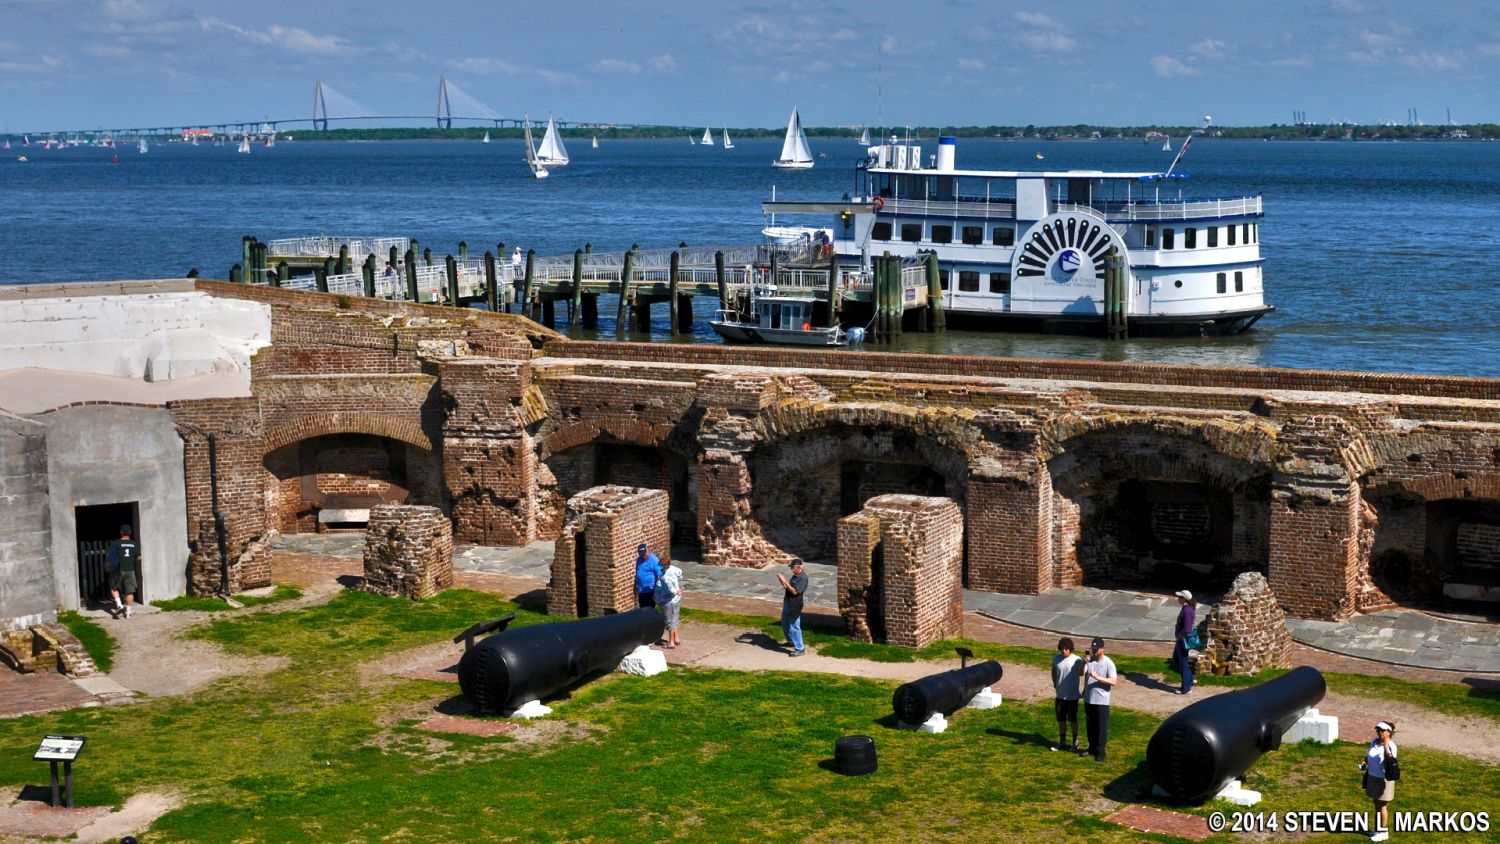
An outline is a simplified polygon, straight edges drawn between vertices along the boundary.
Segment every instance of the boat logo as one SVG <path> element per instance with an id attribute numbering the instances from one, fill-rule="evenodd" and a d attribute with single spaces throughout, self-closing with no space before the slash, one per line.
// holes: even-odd
<path id="1" fill-rule="evenodd" d="M 1052 216 L 1038 222 L 1018 245 L 1014 261 L 1014 276 L 1019 279 L 1034 277 L 1044 278 L 1058 284 L 1083 283 L 1103 283 L 1106 254 L 1112 249 L 1118 249 L 1123 256 L 1124 248 L 1111 227 L 1102 220 L 1090 215 L 1066 213 Z"/>
<path id="2" fill-rule="evenodd" d="M 1071 276 L 1081 268 L 1082 262 L 1081 256 L 1075 249 L 1064 249 L 1059 255 L 1057 262 L 1059 269 L 1066 275 Z"/>

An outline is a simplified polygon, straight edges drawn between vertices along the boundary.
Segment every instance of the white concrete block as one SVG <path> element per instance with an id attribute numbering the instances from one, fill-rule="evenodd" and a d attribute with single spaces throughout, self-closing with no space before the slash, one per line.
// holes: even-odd
<path id="1" fill-rule="evenodd" d="M 1000 706 L 1002 702 L 1002 694 L 992 691 L 992 687 L 986 687 L 974 696 L 967 705 L 969 708 L 982 709 L 991 709 Z"/>
<path id="2" fill-rule="evenodd" d="M 942 713 L 934 713 L 928 720 L 919 725 L 911 725 L 904 722 L 898 722 L 898 726 L 903 729 L 912 730 L 919 732 L 935 734 L 944 732 L 947 728 L 948 724 Z"/>
<path id="3" fill-rule="evenodd" d="M 1309 738 L 1320 744 L 1332 744 L 1338 740 L 1339 724 L 1337 716 L 1322 715 L 1316 708 L 1311 708 L 1283 734 L 1282 740 L 1283 744 L 1294 744 Z"/>
<path id="4" fill-rule="evenodd" d="M 668 671 L 668 666 L 664 652 L 657 650 L 645 645 L 640 645 L 620 662 L 620 670 L 630 674 L 642 676 L 651 676 Z"/>
<path id="5" fill-rule="evenodd" d="M 341 523 L 368 523 L 370 514 L 370 508 L 324 508 L 319 510 L 318 519 L 321 524 Z"/>
<path id="6" fill-rule="evenodd" d="M 540 718 L 552 713 L 552 708 L 543 704 L 538 700 L 532 700 L 509 712 L 502 712 L 502 717 L 510 717 L 528 719 Z"/>
<path id="7" fill-rule="evenodd" d="M 1217 794 L 1214 799 L 1224 800 L 1238 806 L 1245 807 L 1254 806 L 1260 802 L 1262 796 L 1260 792 L 1243 788 L 1241 781 L 1237 779 L 1232 781 Z"/>

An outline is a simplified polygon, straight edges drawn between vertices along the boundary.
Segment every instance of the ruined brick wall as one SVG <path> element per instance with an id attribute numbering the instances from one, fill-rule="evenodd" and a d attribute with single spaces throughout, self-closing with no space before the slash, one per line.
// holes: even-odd
<path id="1" fill-rule="evenodd" d="M 839 521 L 839 603 L 849 636 L 862 641 L 876 640 L 915 648 L 962 634 L 962 595 L 963 521 L 961 509 L 949 499 L 896 494 L 871 498 L 861 512 Z M 881 573 L 876 584 L 877 565 Z"/>
<path id="2" fill-rule="evenodd" d="M 365 536 L 363 589 L 382 595 L 418 600 L 431 597 L 453 585 L 452 557 L 453 543 L 450 521 L 437 507 L 385 504 L 372 508 Z"/>
<path id="3" fill-rule="evenodd" d="M 1214 606 L 1200 626 L 1203 648 L 1195 654 L 1195 672 L 1211 672 L 1217 664 L 1225 667 L 1228 674 L 1253 675 L 1264 669 L 1286 667 L 1290 664 L 1292 640 L 1276 595 L 1262 574 L 1249 572 L 1237 576 L 1230 591 Z"/>
<path id="4" fill-rule="evenodd" d="M 213 513 L 209 453 L 209 434 L 216 435 L 219 507 L 224 519 L 228 555 L 229 587 L 231 594 L 271 584 L 263 454 L 263 426 L 259 403 L 254 397 L 189 400 L 171 402 L 168 406 L 183 442 L 189 549 L 188 589 L 195 597 L 217 594 L 221 587 L 221 568 Z"/>
<path id="5" fill-rule="evenodd" d="M 554 545 L 554 556 L 547 592 L 548 614 L 571 616 L 594 615 L 630 610 L 637 605 L 634 583 L 638 544 L 645 543 L 665 564 L 670 562 L 669 531 L 669 497 L 664 490 L 611 485 L 587 489 L 568 500 L 566 521 Z M 583 540 L 583 588 L 579 588 L 578 542 Z"/>
<path id="6" fill-rule="evenodd" d="M 486 545 L 523 545 L 537 539 L 537 458 L 527 424 L 546 412 L 539 396 L 531 392 L 532 373 L 528 362 L 485 359 L 455 359 L 441 363 L 440 388 L 444 417 L 442 429 L 443 475 L 450 499 L 457 542 Z"/>

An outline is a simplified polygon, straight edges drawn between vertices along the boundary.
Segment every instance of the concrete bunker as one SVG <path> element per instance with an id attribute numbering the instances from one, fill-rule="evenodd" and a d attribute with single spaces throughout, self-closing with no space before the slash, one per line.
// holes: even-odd
<path id="1" fill-rule="evenodd" d="M 1052 487 L 1052 519 L 1055 585 L 1139 585 L 1210 592 L 1226 589 L 1237 574 L 1248 571 L 1266 573 L 1269 559 L 1270 469 L 1220 453 L 1206 444 L 1174 433 L 1155 431 L 1105 430 L 1074 437 L 1047 464 Z"/>
<path id="2" fill-rule="evenodd" d="M 885 425 L 869 427 L 835 424 L 803 431 L 766 444 L 752 452 L 747 461 L 752 480 L 751 513 L 767 540 L 785 552 L 809 560 L 834 560 L 837 556 L 837 526 L 840 519 L 860 511 L 873 497 L 894 494 L 952 499 L 963 510 L 969 465 L 965 455 L 904 428 Z"/>
<path id="3" fill-rule="evenodd" d="M 364 433 L 335 433 L 305 438 L 270 451 L 263 462 L 271 477 L 272 521 L 284 533 L 307 533 L 366 528 L 373 507 L 383 504 L 431 505 L 446 510 L 441 460 L 428 449 L 392 438 Z"/>

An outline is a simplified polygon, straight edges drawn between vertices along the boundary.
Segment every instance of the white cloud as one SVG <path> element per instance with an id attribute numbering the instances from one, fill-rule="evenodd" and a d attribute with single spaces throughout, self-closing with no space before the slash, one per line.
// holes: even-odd
<path id="1" fill-rule="evenodd" d="M 247 29 L 233 24 L 210 19 L 203 22 L 204 27 L 226 30 L 246 40 L 290 53 L 321 58 L 348 57 L 364 51 L 341 36 L 318 35 L 297 27 L 286 27 L 274 24 L 263 30 Z"/>
<path id="2" fill-rule="evenodd" d="M 642 69 L 641 65 L 635 62 L 610 58 L 598 61 L 593 65 L 594 69 L 603 73 L 638 75 Z"/>
<path id="3" fill-rule="evenodd" d="M 677 63 L 674 58 L 670 53 L 665 53 L 651 59 L 649 63 L 652 69 L 661 72 L 669 72 L 677 69 Z"/>
<path id="4" fill-rule="evenodd" d="M 451 63 L 451 67 L 463 73 L 481 75 L 520 75 L 524 70 L 516 65 L 502 60 L 485 57 L 468 58 Z"/>
<path id="5" fill-rule="evenodd" d="M 1200 75 L 1198 71 L 1175 58 L 1165 55 L 1156 55 L 1149 62 L 1158 77 L 1165 78 L 1194 76 Z"/>
<path id="6" fill-rule="evenodd" d="M 1046 32 L 1024 35 L 1020 37 L 1021 43 L 1034 52 L 1055 53 L 1071 52 L 1078 47 L 1078 42 L 1074 39 L 1059 32 Z"/>
<path id="7" fill-rule="evenodd" d="M 1371 11 L 1371 8 L 1360 0 L 1332 0 L 1330 7 L 1333 12 L 1345 15 L 1358 15 Z"/>
<path id="8" fill-rule="evenodd" d="M 785 70 L 781 70 L 772 76 L 772 81 L 781 84 L 787 84 L 792 81 L 792 77 L 789 71 Z"/>
<path id="9" fill-rule="evenodd" d="M 1208 59 L 1215 59 L 1224 58 L 1227 54 L 1227 48 L 1225 43 L 1216 39 L 1208 38 L 1191 45 L 1188 51 L 1191 55 Z"/>
<path id="10" fill-rule="evenodd" d="M 1412 69 L 1432 71 L 1450 71 L 1462 69 L 1465 65 L 1467 57 L 1462 51 L 1456 52 L 1439 52 L 1424 51 L 1417 53 L 1402 53 L 1399 57 L 1399 62 L 1403 65 Z"/>
<path id="11" fill-rule="evenodd" d="M 977 59 L 967 58 L 961 58 L 956 62 L 959 69 L 971 71 L 981 71 L 985 69 L 986 65 L 981 61 Z"/>
<path id="12" fill-rule="evenodd" d="M 581 80 L 576 76 L 570 73 L 541 68 L 536 70 L 537 76 L 550 83 L 564 85 L 571 85 L 580 84 Z"/>
<path id="13" fill-rule="evenodd" d="M 1479 45 L 1476 50 L 1482 55 L 1489 56 L 1500 56 L 1500 42 Z"/>
<path id="14" fill-rule="evenodd" d="M 1046 29 L 1061 30 L 1062 26 L 1052 18 L 1044 13 L 1022 11 L 1016 13 L 1015 17 L 1019 22 Z"/>

